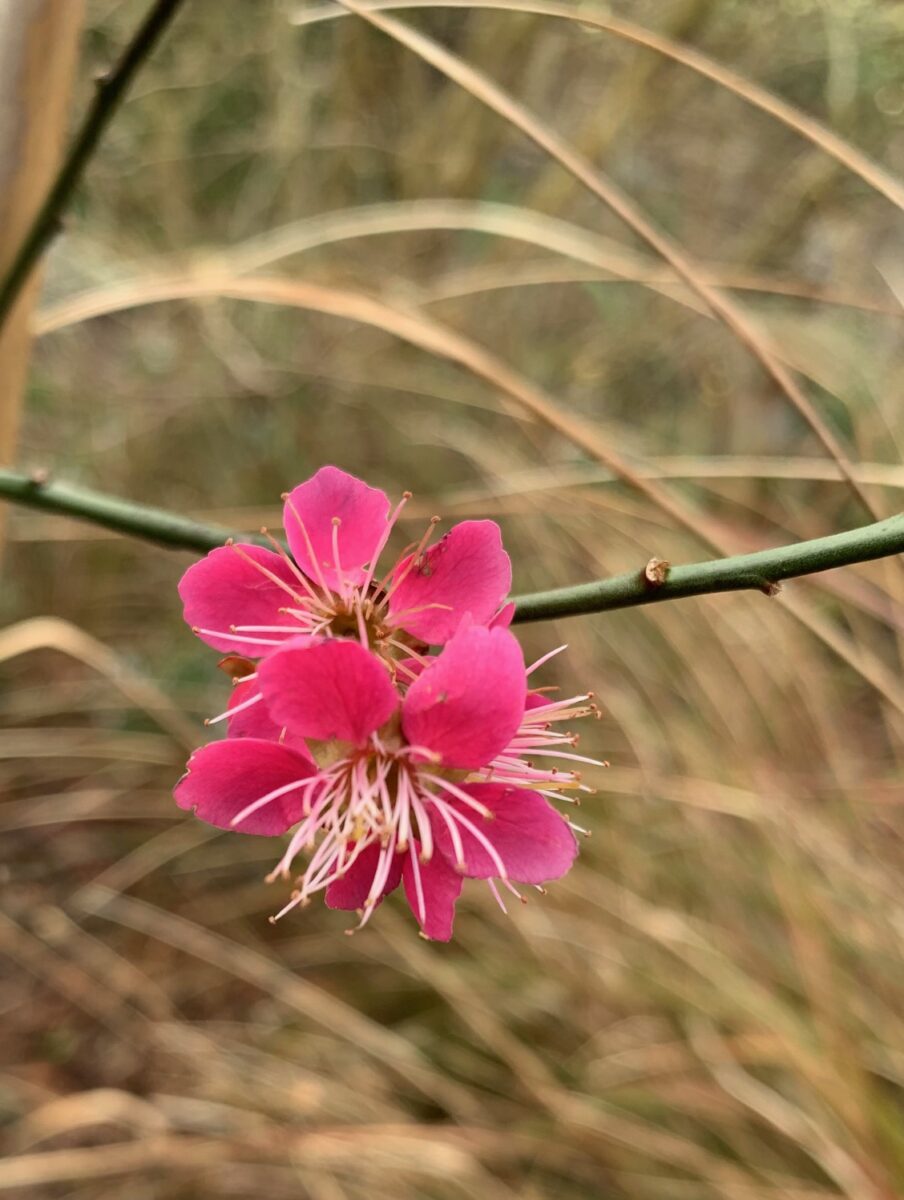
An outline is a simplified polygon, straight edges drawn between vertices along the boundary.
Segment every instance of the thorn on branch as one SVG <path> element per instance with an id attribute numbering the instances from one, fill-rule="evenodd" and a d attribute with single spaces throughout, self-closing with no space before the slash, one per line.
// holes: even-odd
<path id="1" fill-rule="evenodd" d="M 657 588 L 661 586 L 666 582 L 670 568 L 670 562 L 656 557 L 654 557 L 649 560 L 644 569 L 643 574 L 644 580 L 650 587 Z"/>
<path id="2" fill-rule="evenodd" d="M 772 598 L 778 595 L 782 590 L 782 585 L 780 582 L 764 580 L 760 586 L 760 590 L 768 597 Z"/>
<path id="3" fill-rule="evenodd" d="M 48 469 L 44 468 L 36 468 L 29 473 L 28 480 L 35 489 L 40 489 L 47 485 L 50 479 L 50 473 Z"/>

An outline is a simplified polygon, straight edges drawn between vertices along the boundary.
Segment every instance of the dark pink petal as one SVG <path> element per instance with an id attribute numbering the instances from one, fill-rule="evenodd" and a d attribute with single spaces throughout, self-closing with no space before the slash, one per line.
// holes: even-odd
<path id="1" fill-rule="evenodd" d="M 385 534 L 390 505 L 385 493 L 333 466 L 322 467 L 311 479 L 293 489 L 287 499 L 284 511 L 284 524 L 289 545 L 295 560 L 315 583 L 323 579 L 332 590 L 339 588 L 340 576 L 336 569 L 333 536 L 334 517 L 340 519 L 337 535 L 341 576 L 347 583 L 360 584 L 365 576 L 364 566 L 370 562 L 379 543 Z"/>
<path id="2" fill-rule="evenodd" d="M 292 644 L 275 652 L 259 665 L 258 678 L 269 712 L 276 722 L 303 737 L 326 741 L 336 739 L 359 746 L 394 713 L 398 705 L 398 697 L 387 670 L 379 659 L 357 642 L 335 639 L 316 643 L 303 639 L 295 639 Z"/>
<path id="3" fill-rule="evenodd" d="M 291 617 L 279 612 L 282 607 L 305 607 L 299 596 L 300 584 L 283 558 L 270 550 L 249 544 L 217 548 L 186 570 L 177 588 L 183 603 L 185 620 L 207 644 L 229 653 L 259 658 L 273 647 L 266 642 L 278 642 L 284 637 L 281 633 L 248 632 L 246 641 L 230 632 L 231 625 L 284 626 L 289 634 L 298 632 L 299 626 Z M 269 575 L 256 568 L 254 562 L 265 569 Z M 283 586 L 274 582 L 270 575 L 281 581 Z"/>
<path id="4" fill-rule="evenodd" d="M 508 630 L 471 626 L 461 629 L 432 663 L 410 686 L 403 703 L 402 720 L 404 733 L 409 743 L 426 748 L 440 755 L 445 766 L 471 770 L 486 765 L 509 744 L 520 724 L 525 710 L 526 680 L 522 651 L 515 637 Z"/>
<path id="5" fill-rule="evenodd" d="M 281 729 L 270 715 L 262 697 L 250 706 L 229 717 L 227 724 L 229 738 L 254 738 L 275 741 L 279 739 Z M 230 711 L 240 706 L 253 697 L 260 694 L 259 682 L 255 679 L 245 683 L 239 683 L 234 686 L 229 699 L 228 707 Z"/>
<path id="6" fill-rule="evenodd" d="M 186 773 L 176 786 L 174 794 L 179 807 L 194 811 L 201 820 L 220 828 L 251 834 L 274 836 L 282 834 L 301 819 L 304 795 L 301 785 L 317 771 L 311 760 L 297 751 L 269 741 L 247 738 L 215 742 L 196 751 L 190 759 Z M 256 800 L 283 788 L 287 789 L 236 825 L 231 824 L 234 818 Z"/>
<path id="7" fill-rule="evenodd" d="M 561 877 L 569 870 L 577 853 L 576 839 L 565 818 L 540 795 L 532 791 L 495 784 L 464 784 L 462 789 L 492 812 L 492 818 L 483 817 L 463 801 L 449 797 L 448 803 L 491 843 L 511 880 L 527 884 L 542 884 Z M 492 878 L 500 875 L 499 866 L 478 837 L 464 824 L 456 822 L 462 840 L 466 876 L 474 878 Z M 452 863 L 456 857 L 453 841 L 444 820 L 435 814 L 431 822 L 437 847 Z"/>
<path id="8" fill-rule="evenodd" d="M 255 738 L 272 741 L 277 741 L 307 756 L 307 749 L 303 739 L 275 722 L 261 697 L 252 704 L 231 716 L 227 720 L 228 738 Z M 239 683 L 234 686 L 228 706 L 229 710 L 234 710 L 253 697 L 261 695 L 259 681 L 255 679 L 245 683 Z"/>
<path id="9" fill-rule="evenodd" d="M 501 607 L 488 624 L 491 628 L 495 628 L 499 627 L 506 628 L 510 627 L 515 614 L 515 606 L 514 602 L 509 602 Z"/>
<path id="10" fill-rule="evenodd" d="M 413 865 L 411 855 L 418 853 L 419 847 L 415 844 L 410 853 L 405 855 L 402 876 L 406 898 L 425 936 L 433 940 L 447 941 L 451 938 L 455 904 L 462 890 L 463 882 L 461 874 L 451 866 L 443 856 L 435 853 L 429 862 Z M 422 920 L 416 878 L 419 874 L 424 913 Z"/>
<path id="11" fill-rule="evenodd" d="M 492 520 L 460 522 L 434 546 L 427 550 L 409 570 L 410 556 L 399 564 L 394 577 L 401 580 L 390 598 L 390 615 L 394 623 L 428 644 L 444 644 L 458 630 L 463 614 L 470 613 L 475 623 L 484 625 L 491 621 L 510 590 L 512 577 L 510 560 L 502 545 L 500 528 Z"/>
<path id="12" fill-rule="evenodd" d="M 381 846 L 377 843 L 372 843 L 358 856 L 346 873 L 327 888 L 325 895 L 326 904 L 331 908 L 354 911 L 363 908 L 369 894 L 379 862 Z M 403 855 L 395 854 L 386 883 L 377 901 L 378 905 L 384 897 L 397 887 L 401 879 Z"/>

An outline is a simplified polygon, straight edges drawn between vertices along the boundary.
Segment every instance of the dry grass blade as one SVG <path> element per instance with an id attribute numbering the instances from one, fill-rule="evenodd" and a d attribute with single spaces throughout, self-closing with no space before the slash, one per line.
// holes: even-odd
<path id="1" fill-rule="evenodd" d="M 134 1141 L 71 1149 L 40 1152 L 7 1158 L 0 1173 L 0 1191 L 24 1188 L 32 1188 L 80 1180 L 98 1180 L 112 1176 L 147 1172 L 152 1170 L 185 1171 L 223 1163 L 224 1147 L 222 1139 L 184 1137 L 163 1135 Z"/>
<path id="2" fill-rule="evenodd" d="M 430 353 L 452 361 L 498 390 L 501 394 L 585 451 L 716 555 L 730 554 L 733 550 L 721 531 L 706 517 L 694 511 L 662 487 L 658 479 L 642 472 L 642 464 L 628 466 L 589 423 L 563 411 L 546 393 L 479 344 L 416 311 L 399 309 L 362 293 L 280 278 L 235 278 L 219 269 L 208 273 L 134 281 L 71 299 L 43 321 L 43 333 L 108 313 L 165 301 L 222 297 L 303 308 L 377 327 Z M 868 650 L 852 653 L 843 639 L 797 604 L 790 612 L 884 694 L 899 709 L 904 712 L 904 696 Z M 846 481 L 852 468 L 836 460 L 836 469 Z"/>
<path id="3" fill-rule="evenodd" d="M 376 327 L 431 353 L 452 361 L 498 390 L 504 397 L 543 422 L 611 470 L 614 475 L 642 495 L 710 549 L 718 551 L 718 544 L 706 527 L 706 520 L 653 481 L 643 478 L 616 453 L 589 423 L 563 411 L 550 396 L 479 344 L 418 312 L 393 307 L 382 301 L 357 292 L 281 278 L 238 278 L 215 270 L 203 275 L 143 280 L 92 293 L 66 303 L 65 307 L 44 321 L 42 333 L 107 313 L 174 299 L 222 297 L 303 308 Z"/>
<path id="4" fill-rule="evenodd" d="M 852 465 L 841 444 L 794 379 L 775 354 L 766 336 L 758 330 L 739 306 L 707 282 L 692 259 L 644 216 L 632 199 L 519 102 L 482 73 L 423 34 L 390 17 L 375 13 L 351 0 L 340 0 L 343 6 L 406 47 L 440 71 L 520 131 L 563 166 L 671 266 L 678 276 L 699 296 L 755 358 L 804 419 L 843 474 L 850 487 L 870 514 L 878 520 L 880 513 L 852 473 Z"/>
<path id="5" fill-rule="evenodd" d="M 155 906 L 97 885 L 81 898 L 81 906 L 94 914 L 144 933 L 250 983 L 338 1037 L 344 1038 L 377 1060 L 455 1116 L 473 1118 L 480 1108 L 467 1090 L 442 1077 L 407 1039 L 373 1022 L 353 1008 L 290 971 L 269 957 Z"/>
<path id="6" fill-rule="evenodd" d="M 201 731 L 183 715 L 162 690 L 127 664 L 122 657 L 71 623 L 58 618 L 42 617 L 25 620 L 0 632 L 0 662 L 40 649 L 54 649 L 85 664 L 104 676 L 128 699 L 145 712 L 178 743 L 186 749 L 192 750 L 199 744 Z"/>
<path id="7" fill-rule="evenodd" d="M 696 50 L 634 23 L 594 10 L 588 4 L 577 8 L 550 0 L 374 0 L 367 7 L 372 11 L 435 8 L 485 9 L 529 13 L 572 21 L 607 32 L 666 57 L 709 79 L 782 123 L 816 146 L 904 211 L 904 186 L 880 165 L 828 127 L 771 92 Z M 329 20 L 341 15 L 338 5 L 326 4 L 303 9 L 293 19 L 293 24 L 303 26 Z"/>
<path id="8" fill-rule="evenodd" d="M 743 1070 L 712 1026 L 702 1020 L 692 1023 L 690 1031 L 691 1044 L 726 1092 L 733 1096 L 796 1144 L 820 1166 L 850 1200 L 889 1200 L 890 1192 L 875 1183 L 856 1159 L 807 1113 Z"/>

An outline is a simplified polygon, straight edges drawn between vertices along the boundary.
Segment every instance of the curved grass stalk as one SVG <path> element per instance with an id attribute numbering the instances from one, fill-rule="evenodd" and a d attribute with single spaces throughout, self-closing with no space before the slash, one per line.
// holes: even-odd
<path id="1" fill-rule="evenodd" d="M 694 260 L 649 220 L 631 198 L 558 135 L 554 130 L 487 76 L 417 30 L 350 0 L 339 0 L 343 6 L 423 59 L 521 132 L 570 173 L 625 223 L 640 239 L 650 246 L 701 299 L 753 356 L 802 417 L 840 469 L 851 490 L 873 517 L 878 515 L 872 501 L 853 475 L 852 464 L 839 441 L 791 374 L 774 353 L 769 340 L 728 296 L 706 282 Z"/>

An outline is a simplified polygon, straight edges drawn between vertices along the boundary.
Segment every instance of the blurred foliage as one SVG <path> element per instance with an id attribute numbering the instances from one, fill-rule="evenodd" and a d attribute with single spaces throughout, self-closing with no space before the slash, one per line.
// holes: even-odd
<path id="1" fill-rule="evenodd" d="M 226 689 L 215 658 L 182 627 L 175 584 L 190 559 L 33 514 L 14 513 L 4 567 L 0 711 L 4 893 L 1 1105 L 8 1195 L 78 1198 L 513 1198 L 888 1200 L 904 1191 L 904 901 L 902 897 L 902 572 L 884 562 L 788 587 L 782 600 L 732 595 L 524 629 L 528 654 L 570 641 L 543 681 L 595 690 L 606 713 L 581 744 L 612 762 L 582 814 L 593 835 L 572 875 L 506 918 L 476 883 L 466 890 L 451 947 L 424 944 L 394 899 L 360 936 L 342 937 L 348 918 L 315 905 L 271 927 L 281 892 L 261 882 L 275 856 L 267 842 L 207 831 L 175 811 L 169 792 L 205 714 L 221 710 Z M 173 275 L 235 280 L 244 253 L 252 275 L 366 295 L 465 335 L 581 416 L 633 465 L 688 501 L 739 550 L 863 522 L 865 516 L 801 420 L 745 351 L 598 202 L 504 122 L 381 34 L 348 17 L 296 28 L 299 0 L 222 4 L 188 3 L 109 131 L 51 259 L 19 460 L 110 491 L 252 528 L 278 521 L 278 494 L 329 461 L 388 488 L 416 492 L 412 537 L 432 512 L 500 520 L 522 591 L 708 552 L 634 489 L 601 480 L 600 466 L 474 374 L 376 329 L 317 311 L 217 297 L 150 303 L 159 280 Z M 857 464 L 880 511 L 896 510 L 904 482 L 901 218 L 890 203 L 808 141 L 687 68 L 591 27 L 516 12 L 436 10 L 400 14 L 511 90 L 635 197 L 769 333 Z M 610 11 L 705 52 L 821 120 L 892 170 L 904 163 L 904 7 L 884 0 L 635 0 Z M 144 10 L 143 0 L 91 0 L 75 113 Z M 501 232 L 423 228 L 410 204 L 433 199 L 496 215 Z M 610 269 L 555 254 L 524 210 L 565 223 Z M 392 204 L 393 231 L 338 239 L 335 212 Z M 108 298 L 119 284 L 131 287 L 134 307 L 79 321 L 71 313 L 82 292 Z M 269 255 L 260 239 L 277 229 L 305 250 Z M 69 624 L 22 625 L 37 613 Z"/>

